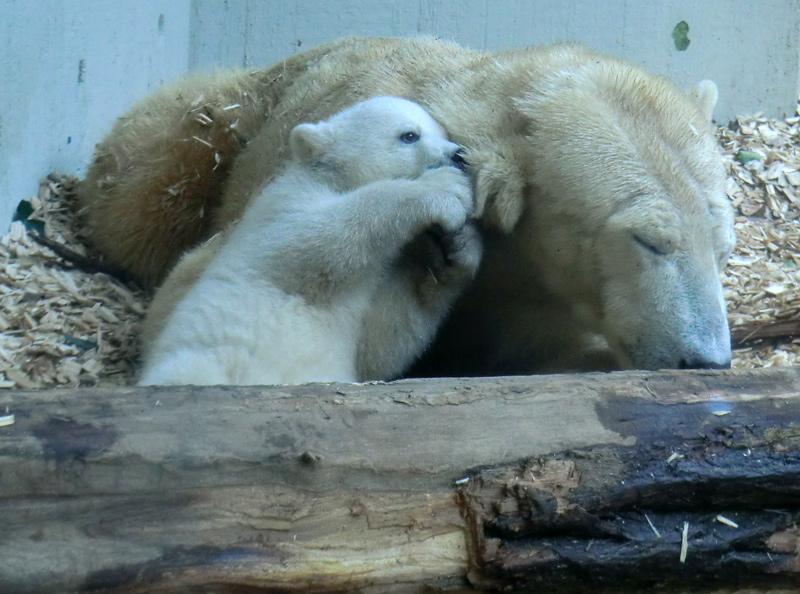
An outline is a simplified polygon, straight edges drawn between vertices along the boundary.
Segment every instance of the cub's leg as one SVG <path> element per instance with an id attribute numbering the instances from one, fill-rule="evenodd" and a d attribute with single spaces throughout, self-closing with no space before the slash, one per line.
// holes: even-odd
<path id="1" fill-rule="evenodd" d="M 386 274 L 380 284 L 364 322 L 357 352 L 357 369 L 360 381 L 399 377 L 429 345 L 454 301 L 474 277 L 478 269 L 482 252 L 482 243 L 479 233 L 473 224 L 468 223 L 454 232 L 448 233 L 439 229 L 429 230 L 414 239 L 403 251 L 401 258 Z"/>
<path id="2" fill-rule="evenodd" d="M 268 286 L 248 277 L 239 270 L 230 270 L 224 261 L 212 263 L 208 274 L 201 277 L 179 301 L 173 311 L 163 318 L 159 334 L 148 344 L 140 384 L 229 384 L 238 382 L 264 330 L 273 321 L 263 313 L 272 310 L 262 308 L 263 304 L 280 306 Z"/>
<path id="3" fill-rule="evenodd" d="M 201 245 L 187 252 L 172 269 L 161 286 L 157 290 L 147 309 L 147 314 L 143 323 L 140 341 L 145 355 L 148 353 L 158 335 L 163 329 L 171 313 L 179 302 L 185 297 L 201 277 L 204 271 L 225 245 L 228 233 L 220 232 Z"/>
<path id="4" fill-rule="evenodd" d="M 180 350 L 171 351 L 166 355 L 157 359 L 153 364 L 146 367 L 137 385 L 208 385 L 231 384 L 231 378 L 222 365 L 210 350 L 198 348 L 194 349 L 185 348 Z"/>

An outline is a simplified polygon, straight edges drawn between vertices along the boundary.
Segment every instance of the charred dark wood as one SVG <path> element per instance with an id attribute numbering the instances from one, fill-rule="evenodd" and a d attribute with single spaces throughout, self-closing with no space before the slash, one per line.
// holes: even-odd
<path id="1" fill-rule="evenodd" d="M 740 347 L 755 342 L 766 339 L 791 339 L 800 337 L 800 319 L 787 319 L 767 322 L 753 322 L 741 325 L 732 329 L 731 334 L 732 342 L 735 347 Z"/>
<path id="2" fill-rule="evenodd" d="M 476 565 L 471 575 L 474 584 L 524 589 L 547 587 L 559 592 L 585 592 L 588 587 L 604 584 L 628 591 L 658 586 L 711 587 L 723 584 L 798 585 L 796 521 L 800 520 L 800 455 L 796 452 L 779 452 L 770 447 L 753 449 L 730 443 L 722 452 L 715 447 L 665 462 L 675 455 L 659 447 L 600 447 L 532 460 L 513 467 L 486 469 L 473 476 L 460 495 L 473 527 Z M 687 531 L 685 560 L 681 561 L 683 526 Z"/>
<path id="3" fill-rule="evenodd" d="M 14 415 L 14 423 L 0 429 L 0 592 L 407 592 L 488 590 L 554 592 L 617 591 L 708 592 L 750 587 L 759 592 L 800 589 L 800 403 L 800 368 L 752 371 L 622 373 L 463 380 L 411 380 L 389 384 L 222 388 L 134 388 L 0 392 L 0 410 Z M 680 561 L 683 527 L 688 522 L 686 559 Z"/>

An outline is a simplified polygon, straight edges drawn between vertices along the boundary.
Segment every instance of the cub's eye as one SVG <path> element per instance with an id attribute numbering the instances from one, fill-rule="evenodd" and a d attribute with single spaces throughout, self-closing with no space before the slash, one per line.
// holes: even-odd
<path id="1" fill-rule="evenodd" d="M 640 237 L 638 235 L 634 235 L 633 238 L 636 243 L 651 253 L 658 256 L 664 256 L 665 252 L 662 251 L 656 247 L 644 240 Z"/>
<path id="2" fill-rule="evenodd" d="M 415 132 L 407 132 L 402 134 L 399 138 L 403 143 L 410 144 L 417 142 L 420 138 L 419 134 Z"/>

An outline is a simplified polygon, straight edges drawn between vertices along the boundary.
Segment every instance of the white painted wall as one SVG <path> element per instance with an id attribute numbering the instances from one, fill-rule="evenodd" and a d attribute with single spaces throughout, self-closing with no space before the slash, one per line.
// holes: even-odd
<path id="1" fill-rule="evenodd" d="M 0 228 L 5 227 L 18 201 L 35 193 L 39 177 L 52 169 L 81 175 L 96 143 L 107 132 L 115 118 L 146 92 L 190 69 L 205 70 L 218 66 L 256 67 L 343 35 L 399 35 L 428 34 L 451 39 L 475 48 L 496 49 L 565 40 L 579 40 L 587 46 L 620 55 L 665 74 L 684 86 L 709 77 L 720 85 L 721 99 L 717 115 L 721 122 L 737 114 L 763 110 L 776 117 L 795 111 L 800 75 L 800 3 L 796 0 L 604 0 L 317 0 L 0 0 Z M 670 33 L 681 19 L 689 23 L 691 44 L 685 52 L 676 51 Z"/>
<path id="2" fill-rule="evenodd" d="M 0 0 L 0 229 L 5 228 L 18 202 L 36 192 L 39 179 L 51 170 L 79 174 L 90 157 L 95 144 L 108 130 L 115 117 L 150 89 L 185 72 L 188 66 L 190 0 L 143 0 L 116 2 L 100 0 Z"/>
<path id="3" fill-rule="evenodd" d="M 589 47 L 624 57 L 665 75 L 686 87 L 706 78 L 712 78 L 720 87 L 719 120 L 727 120 L 739 114 L 764 110 L 774 116 L 794 113 L 800 88 L 800 2 L 796 0 L 603 0 L 424 0 L 401 2 L 369 0 L 241 0 L 237 1 L 195 0 L 192 15 L 190 67 L 202 70 L 221 65 L 256 67 L 343 35 L 406 35 L 427 34 L 454 40 L 471 47 L 491 50 L 537 44 L 576 40 Z M 679 21 L 688 22 L 690 45 L 685 51 L 677 51 L 670 33 Z"/>

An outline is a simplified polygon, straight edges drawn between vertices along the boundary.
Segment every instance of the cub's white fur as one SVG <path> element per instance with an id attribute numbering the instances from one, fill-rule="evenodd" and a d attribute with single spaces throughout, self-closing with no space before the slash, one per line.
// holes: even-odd
<path id="1" fill-rule="evenodd" d="M 148 350 L 140 384 L 263 384 L 384 379 L 398 375 L 425 349 L 453 300 L 476 272 L 481 250 L 479 237 L 467 219 L 473 205 L 467 177 L 455 165 L 456 145 L 448 141 L 441 126 L 418 104 L 394 97 L 377 97 L 353 105 L 324 122 L 298 125 L 290 133 L 291 158 L 286 169 L 258 194 L 197 281 L 178 304 Z M 178 266 L 173 275 L 192 274 Z"/>

